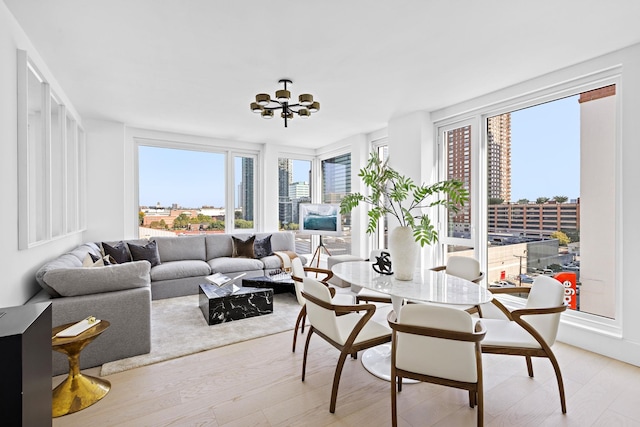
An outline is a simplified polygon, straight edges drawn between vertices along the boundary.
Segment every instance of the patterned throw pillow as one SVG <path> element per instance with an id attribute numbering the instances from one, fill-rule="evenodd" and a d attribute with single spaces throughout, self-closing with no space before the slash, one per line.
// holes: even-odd
<path id="1" fill-rule="evenodd" d="M 255 234 L 246 240 L 242 240 L 232 235 L 233 245 L 233 250 L 232 257 L 255 258 L 254 248 Z"/>
<path id="2" fill-rule="evenodd" d="M 272 235 L 269 235 L 261 239 L 256 239 L 254 243 L 254 254 L 255 258 L 260 259 L 274 254 L 273 253 L 271 243 L 271 239 Z"/>
<path id="3" fill-rule="evenodd" d="M 134 261 L 138 261 L 143 260 L 149 261 L 152 267 L 160 264 L 161 263 L 157 246 L 157 242 L 154 240 L 143 246 L 130 243 L 128 243 L 128 246 Z"/>

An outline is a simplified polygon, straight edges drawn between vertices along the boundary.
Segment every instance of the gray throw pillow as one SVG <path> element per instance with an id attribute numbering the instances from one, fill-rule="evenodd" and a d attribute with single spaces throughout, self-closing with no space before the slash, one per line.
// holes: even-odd
<path id="1" fill-rule="evenodd" d="M 254 243 L 254 257 L 260 259 L 269 256 L 273 254 L 271 243 L 271 239 L 272 235 L 268 235 L 261 239 L 256 239 Z"/>
<path id="2" fill-rule="evenodd" d="M 112 246 L 102 241 L 102 245 L 105 255 L 111 255 L 115 260 L 119 264 L 126 263 L 131 261 L 131 257 L 126 242 L 120 241 L 114 246 Z"/>
<path id="3" fill-rule="evenodd" d="M 131 254 L 134 261 L 139 261 L 144 260 L 149 261 L 152 267 L 153 267 L 161 263 L 156 241 L 150 241 L 149 243 L 143 246 L 130 243 L 128 243 L 129 250 Z"/>

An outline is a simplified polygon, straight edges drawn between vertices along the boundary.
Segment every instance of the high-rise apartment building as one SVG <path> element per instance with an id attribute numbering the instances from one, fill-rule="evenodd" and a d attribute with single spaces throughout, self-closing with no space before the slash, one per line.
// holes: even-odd
<path id="1" fill-rule="evenodd" d="M 279 219 L 280 223 L 284 224 L 293 222 L 292 208 L 292 204 L 289 191 L 290 185 L 292 183 L 293 165 L 293 159 L 279 158 L 278 163 L 279 208 Z"/>
<path id="2" fill-rule="evenodd" d="M 510 113 L 500 115 L 491 117 L 487 119 L 487 136 L 488 160 L 487 164 L 488 172 L 488 197 L 490 201 L 493 199 L 500 199 L 504 202 L 511 202 L 511 117 Z"/>
<path id="3" fill-rule="evenodd" d="M 455 179 L 463 182 L 465 188 L 471 193 L 471 126 L 464 126 L 459 128 L 453 129 L 447 132 L 446 136 L 447 144 L 447 179 Z M 471 209 L 468 203 L 457 213 L 449 212 L 449 235 L 459 237 L 461 233 L 470 233 Z"/>

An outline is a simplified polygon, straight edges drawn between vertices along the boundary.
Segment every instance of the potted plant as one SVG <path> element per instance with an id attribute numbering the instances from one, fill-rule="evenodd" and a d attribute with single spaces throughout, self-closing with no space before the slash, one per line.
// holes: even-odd
<path id="1" fill-rule="evenodd" d="M 372 153 L 365 167 L 360 170 L 358 175 L 369 189 L 369 194 L 353 193 L 344 197 L 341 202 L 341 214 L 348 214 L 361 203 L 369 204 L 367 233 L 372 233 L 376 230 L 379 220 L 389 213 L 400 223 L 389 235 L 389 245 L 395 277 L 400 280 L 412 280 L 419 249 L 417 245 L 429 245 L 437 241 L 438 235 L 434 225 L 423 209 L 438 206 L 443 206 L 453 212 L 458 212 L 469 199 L 469 194 L 462 181 L 453 179 L 439 182 L 431 185 L 418 185 L 410 178 L 402 175 L 388 165 L 388 161 L 382 161 L 376 153 Z"/>

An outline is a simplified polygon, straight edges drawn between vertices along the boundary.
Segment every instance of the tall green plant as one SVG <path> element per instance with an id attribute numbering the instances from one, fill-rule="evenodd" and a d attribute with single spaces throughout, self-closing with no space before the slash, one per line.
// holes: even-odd
<path id="1" fill-rule="evenodd" d="M 379 220 L 387 214 L 394 216 L 401 226 L 407 226 L 412 229 L 415 240 L 422 246 L 434 243 L 438 238 L 437 232 L 428 215 L 421 212 L 421 209 L 436 206 L 443 206 L 454 212 L 459 212 L 462 207 L 469 199 L 469 194 L 460 180 L 448 180 L 429 185 L 424 184 L 418 185 L 410 178 L 401 175 L 388 165 L 388 161 L 382 161 L 376 153 L 372 153 L 366 166 L 360 170 L 358 175 L 369 189 L 369 196 L 358 193 L 349 194 L 342 199 L 340 208 L 342 214 L 348 214 L 361 203 L 369 204 L 367 233 L 372 233 L 376 230 Z"/>

